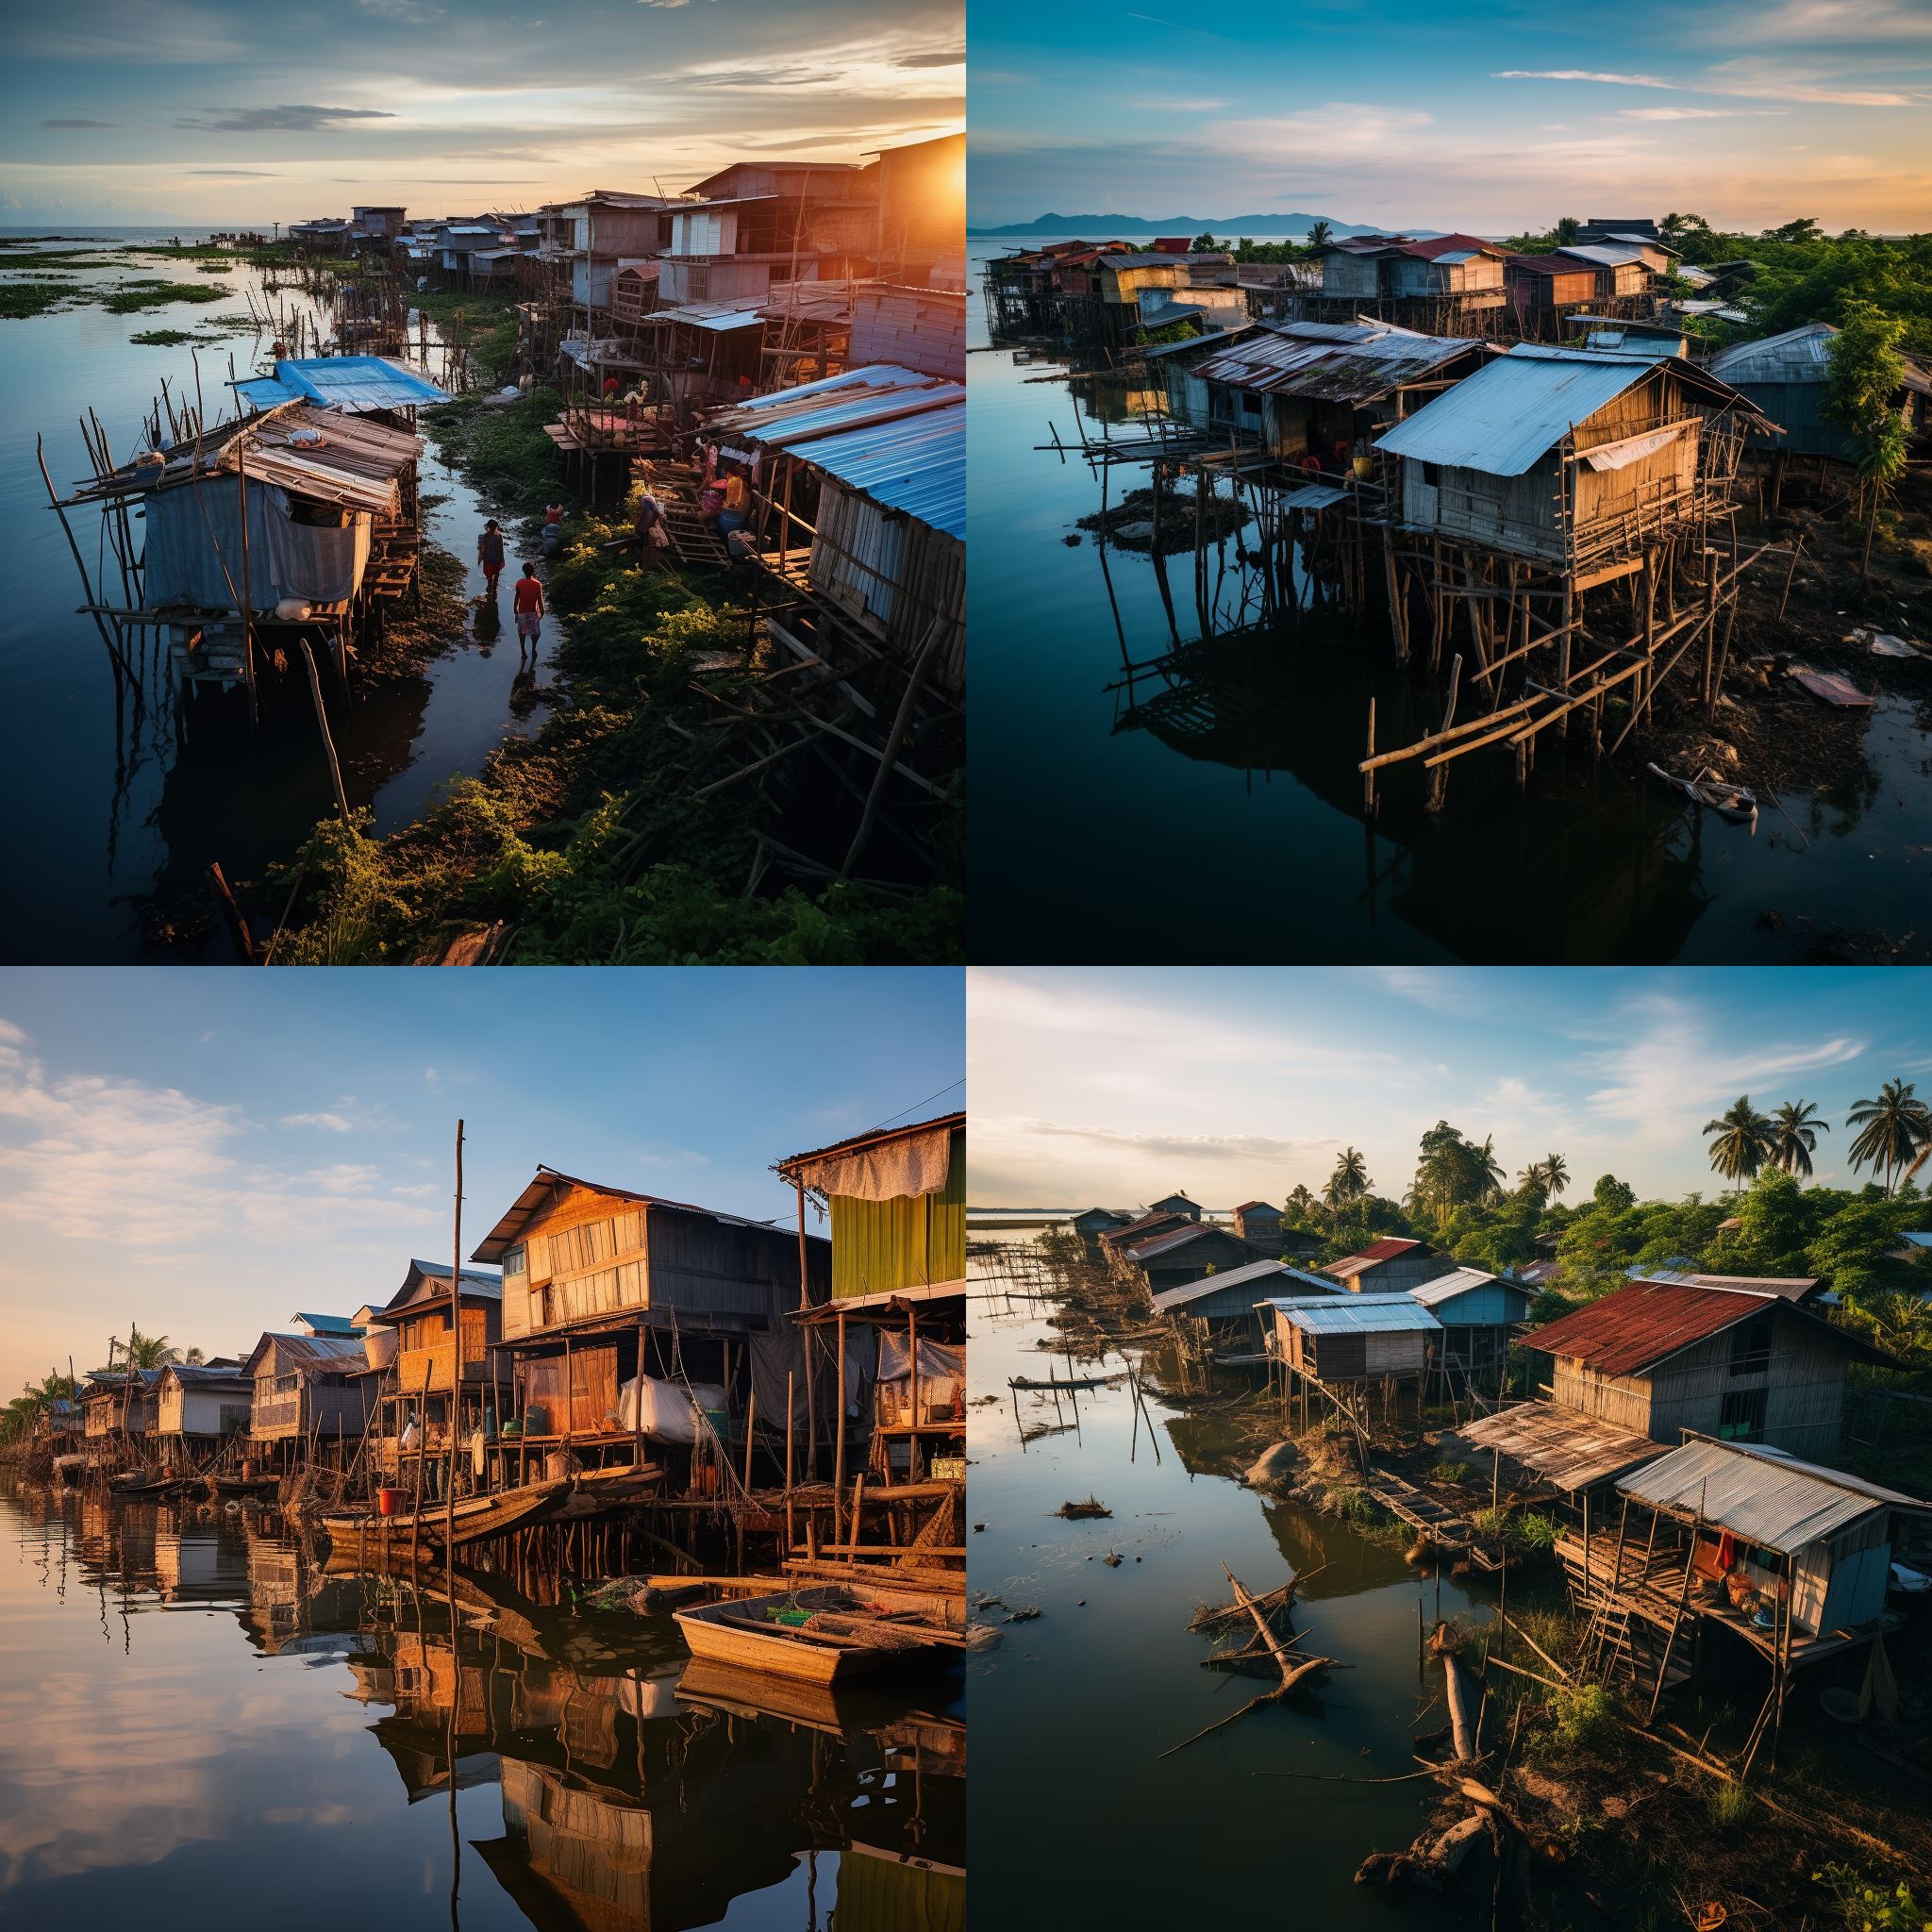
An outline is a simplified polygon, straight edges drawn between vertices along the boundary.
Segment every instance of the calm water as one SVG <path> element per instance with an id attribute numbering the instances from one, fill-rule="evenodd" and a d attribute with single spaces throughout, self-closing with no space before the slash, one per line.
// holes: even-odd
<path id="1" fill-rule="evenodd" d="M 1295 1923 L 1315 1925 L 1377 1921 L 1411 1928 L 1460 1925 L 1456 1908 L 1421 1894 L 1356 1888 L 1352 1874 L 1369 1851 L 1405 1849 L 1421 1828 L 1431 1786 L 1347 1786 L 1275 1776 L 1285 1772 L 1385 1776 L 1412 1770 L 1411 1738 L 1444 1723 L 1433 1674 L 1419 1690 L 1416 1617 L 1463 1613 L 1472 1601 L 1451 1579 L 1420 1578 L 1397 1550 L 1238 1484 L 1234 1474 L 1250 1460 L 1211 1409 L 1146 1394 L 1152 1432 L 1124 1384 L 1079 1396 L 1077 1429 L 1069 1398 L 1021 1392 L 1017 1424 L 1008 1376 L 1070 1373 L 1065 1358 L 1041 1350 L 1046 1308 L 997 1297 L 976 1261 L 971 1358 L 974 1407 L 971 1506 L 969 1586 L 1041 1615 L 1004 1628 L 1004 1644 L 968 1663 L 969 1697 L 980 1749 L 972 1819 L 974 1886 L 1024 1885 L 1033 1924 L 1091 1924 L 1105 1896 L 1131 1885 L 1134 1924 L 1191 1924 L 1209 1907 L 1217 1923 L 1274 1924 L 1291 1903 Z M 1201 1668 L 1210 1641 L 1186 1628 L 1198 1606 L 1230 1600 L 1223 1563 L 1257 1593 L 1307 1573 L 1295 1621 L 1315 1652 L 1347 1663 L 1277 1707 L 1256 1713 L 1170 1758 L 1159 1755 L 1267 1688 L 1267 1682 Z M 1091 1493 L 1113 1510 L 1111 1519 L 1067 1523 L 1052 1512 Z M 1234 1395 L 1254 1385 L 1219 1371 L 1215 1394 Z M 1487 1894 L 1469 1922 L 1488 1924 Z"/>
<path id="2" fill-rule="evenodd" d="M 460 1574 L 455 1608 L 432 1568 L 419 1591 L 403 1575 L 332 1574 L 259 1516 L 59 1497 L 0 1480 L 0 1924 L 316 1927 L 452 1924 L 472 1932 L 537 1925 L 548 1932 L 726 1926 L 758 1932 L 816 1932 L 833 1923 L 959 1932 L 963 1924 L 963 1733 L 956 1676 L 920 1679 L 918 1701 L 758 1687 L 759 1679 L 689 1665 L 670 1619 L 567 1614 L 528 1602 L 497 1581 Z"/>
<path id="3" fill-rule="evenodd" d="M 1544 752 L 1524 802 L 1505 761 L 1477 755 L 1453 766 L 1446 811 L 1424 812 L 1419 777 L 1399 769 L 1373 830 L 1361 819 L 1360 758 L 1370 693 L 1377 698 L 1378 743 L 1391 745 L 1440 724 L 1441 693 L 1392 665 L 1388 642 L 1325 627 L 1210 643 L 1186 675 L 1129 671 L 1198 636 L 1188 556 L 1168 560 L 1178 623 L 1173 629 L 1147 557 L 1065 540 L 1099 504 L 1099 486 L 1086 465 L 1036 447 L 1077 429 L 1065 364 L 1036 350 L 987 349 L 986 313 L 974 293 L 969 395 L 974 758 L 998 780 L 976 786 L 972 819 L 974 957 L 1044 960 L 1713 962 L 1799 958 L 1815 928 L 1924 930 L 1932 840 L 1925 718 L 1908 702 L 1886 696 L 1831 792 L 1784 798 L 1797 830 L 1767 811 L 1757 833 L 1682 809 L 1627 757 L 1598 764 Z M 1078 422 L 1128 425 L 1141 399 L 1123 385 L 1079 385 Z M 1011 242 L 969 242 L 974 291 L 982 263 Z M 1145 470 L 1117 467 L 1112 497 L 1147 482 Z M 1185 912 L 1149 881 L 1187 890 Z"/>
<path id="4" fill-rule="evenodd" d="M 175 396 L 193 398 L 197 357 L 209 419 L 233 413 L 227 375 L 252 374 L 270 347 L 249 325 L 244 290 L 261 288 L 258 272 L 240 266 L 218 281 L 225 298 L 119 316 L 92 305 L 0 324 L 0 547 L 13 608 L 0 642 L 8 702 L 0 712 L 0 804 L 9 824 L 33 827 L 9 851 L 8 959 L 51 962 L 121 962 L 143 958 L 141 908 L 149 899 L 204 909 L 203 869 L 218 860 L 231 880 L 249 877 L 289 852 L 335 804 L 304 675 L 264 677 L 262 724 L 250 727 L 244 692 L 204 692 L 190 702 L 188 741 L 183 747 L 152 684 L 145 729 L 117 712 L 108 659 L 82 601 L 76 571 L 35 464 L 35 433 L 44 435 L 49 471 L 61 492 L 91 471 L 77 422 L 89 406 L 99 414 L 117 461 L 129 458 L 163 377 Z M 477 771 L 491 749 L 530 727 L 510 710 L 519 661 L 513 629 L 499 641 L 487 612 L 471 604 L 463 631 L 420 675 L 375 683 L 353 675 L 346 697 L 324 665 L 332 726 L 351 805 L 373 805 L 379 832 L 412 823 L 445 779 Z M 491 510 L 428 452 L 422 462 L 423 492 L 444 499 L 425 515 L 425 535 L 469 563 L 463 595 L 479 595 L 475 537 Z M 81 286 L 142 277 L 199 282 L 193 262 L 147 258 L 122 268 L 77 271 Z M 98 514 L 69 512 L 98 591 L 102 561 Z M 210 340 L 170 348 L 131 343 L 134 333 L 190 328 Z M 90 230 L 128 242 L 160 240 L 159 230 Z M 208 957 L 224 957 L 226 941 L 214 937 Z M 554 625 L 545 624 L 543 683 Z M 278 299 L 293 305 L 300 291 L 286 285 Z"/>

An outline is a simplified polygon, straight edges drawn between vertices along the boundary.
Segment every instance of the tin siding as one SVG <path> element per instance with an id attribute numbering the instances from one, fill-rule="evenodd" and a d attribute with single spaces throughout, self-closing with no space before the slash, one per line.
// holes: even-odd
<path id="1" fill-rule="evenodd" d="M 964 1134 L 955 1133 L 946 1186 L 939 1194 L 874 1202 L 834 1196 L 831 1201 L 832 1296 L 839 1299 L 965 1277 Z"/>

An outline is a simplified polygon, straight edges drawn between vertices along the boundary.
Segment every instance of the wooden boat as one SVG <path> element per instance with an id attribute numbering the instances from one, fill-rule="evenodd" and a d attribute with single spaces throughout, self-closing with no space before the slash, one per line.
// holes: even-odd
<path id="1" fill-rule="evenodd" d="M 964 1600 L 932 1591 L 896 1590 L 866 1584 L 805 1584 L 766 1596 L 736 1599 L 680 1609 L 673 1613 L 695 1659 L 817 1683 L 841 1682 L 857 1674 L 925 1665 L 958 1652 L 964 1641 Z"/>
<path id="2" fill-rule="evenodd" d="M 1025 1377 L 1008 1377 L 1008 1387 L 1022 1391 L 1079 1391 L 1108 1386 L 1124 1378 L 1124 1372 L 1117 1372 L 1111 1374 L 1099 1374 L 1080 1377 L 1038 1379 Z"/>
<path id="3" fill-rule="evenodd" d="M 126 1496 L 159 1497 L 199 1486 L 202 1479 L 196 1476 L 135 1471 L 124 1473 L 108 1477 L 108 1487 L 116 1494 Z"/>
<path id="4" fill-rule="evenodd" d="M 273 1476 L 252 1477 L 220 1476 L 211 1479 L 218 1494 L 233 1496 L 260 1495 L 275 1492 L 279 1485 L 279 1478 Z"/>
<path id="5" fill-rule="evenodd" d="M 649 1492 L 662 1480 L 660 1465 L 647 1465 L 585 1473 L 458 1501 L 452 1513 L 434 1502 L 423 1512 L 402 1512 L 386 1517 L 368 1509 L 325 1513 L 322 1520 L 333 1546 L 344 1551 L 379 1554 L 386 1548 L 420 1541 L 441 1545 L 453 1526 L 451 1548 L 461 1548 L 545 1522 L 580 1520 Z"/>
<path id="6" fill-rule="evenodd" d="M 1755 794 L 1747 788 L 1719 778 L 1707 771 L 1695 778 L 1687 778 L 1667 772 L 1652 761 L 1647 768 L 1658 780 L 1732 822 L 1748 824 L 1755 833 L 1758 808 Z"/>

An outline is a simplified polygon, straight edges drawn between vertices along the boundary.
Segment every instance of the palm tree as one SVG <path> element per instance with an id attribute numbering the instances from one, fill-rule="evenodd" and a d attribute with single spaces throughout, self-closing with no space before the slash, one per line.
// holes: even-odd
<path id="1" fill-rule="evenodd" d="M 1340 1157 L 1323 1193 L 1323 1199 L 1331 1209 L 1366 1196 L 1371 1187 L 1365 1158 L 1350 1145 Z"/>
<path id="2" fill-rule="evenodd" d="M 1816 1118 L 1817 1110 L 1812 1102 L 1783 1103 L 1776 1108 L 1773 1122 L 1774 1135 L 1769 1162 L 1788 1174 L 1810 1177 L 1814 1172 L 1810 1154 L 1815 1150 L 1817 1134 L 1829 1131 L 1829 1124 Z"/>
<path id="3" fill-rule="evenodd" d="M 1554 1153 L 1547 1156 L 1542 1164 L 1545 1180 L 1545 1191 L 1552 1199 L 1558 1198 L 1568 1186 L 1570 1174 L 1563 1156 Z"/>
<path id="4" fill-rule="evenodd" d="M 1861 1128 L 1848 1149 L 1854 1168 L 1882 1166 L 1886 1172 L 1885 1192 L 1890 1196 L 1902 1171 L 1908 1174 L 1924 1163 L 1924 1155 L 1932 1148 L 1932 1108 L 1915 1097 L 1915 1082 L 1886 1081 L 1877 1099 L 1861 1099 L 1847 1115 L 1847 1125 Z"/>
<path id="5" fill-rule="evenodd" d="M 1534 1161 L 1524 1168 L 1518 1176 L 1518 1186 L 1524 1190 L 1538 1191 L 1547 1197 L 1550 1191 L 1549 1173 L 1547 1163 L 1543 1161 Z"/>
<path id="6" fill-rule="evenodd" d="M 1469 1179 L 1475 1200 L 1480 1202 L 1491 1201 L 1501 1196 L 1507 1170 L 1495 1157 L 1493 1146 L 1493 1135 L 1489 1135 L 1480 1148 L 1475 1148 L 1473 1143 L 1467 1143 Z"/>
<path id="7" fill-rule="evenodd" d="M 1331 240 L 1333 231 L 1330 224 L 1324 220 L 1317 220 L 1310 225 L 1307 238 L 1307 245 L 1312 249 L 1320 249 L 1327 246 Z"/>
<path id="8" fill-rule="evenodd" d="M 137 1327 L 132 1329 L 128 1341 L 110 1341 L 110 1355 L 118 1350 L 124 1365 L 142 1370 L 163 1368 L 181 1361 L 181 1351 L 171 1345 L 165 1336 L 151 1337 L 142 1335 Z"/>
<path id="9" fill-rule="evenodd" d="M 1772 1157 L 1774 1137 L 1773 1124 L 1752 1107 L 1748 1094 L 1742 1096 L 1724 1114 L 1707 1124 L 1702 1132 L 1707 1137 L 1716 1136 L 1708 1154 L 1713 1170 L 1736 1184 L 1752 1178 Z"/>

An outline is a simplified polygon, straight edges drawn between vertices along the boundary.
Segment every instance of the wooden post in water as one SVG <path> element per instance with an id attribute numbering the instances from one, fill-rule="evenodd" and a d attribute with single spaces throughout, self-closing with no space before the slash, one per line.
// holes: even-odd
<path id="1" fill-rule="evenodd" d="M 445 1562 L 453 1562 L 454 1506 L 456 1491 L 458 1400 L 462 1373 L 462 1342 L 460 1324 L 462 1159 L 464 1125 L 460 1117 L 457 1125 L 455 1146 L 455 1186 L 453 1225 L 453 1259 L 451 1299 L 452 1350 L 448 1474 L 445 1501 Z"/>
<path id="2" fill-rule="evenodd" d="M 837 1408 L 836 1419 L 834 1486 L 835 1521 L 838 1506 L 842 1498 L 845 1455 L 846 1362 L 845 1339 L 846 1316 L 842 1308 L 839 1311 L 836 1329 L 836 1344 L 838 1352 L 836 1389 Z"/>
<path id="3" fill-rule="evenodd" d="M 815 1422 L 815 1394 L 816 1367 L 814 1357 L 816 1331 L 808 1324 L 801 1324 L 801 1330 L 806 1375 L 807 1434 L 807 1480 L 815 1480 L 818 1458 Z M 800 1310 L 810 1307 L 808 1258 L 805 1191 L 802 1180 L 794 1180 L 797 1198 L 798 1259 L 800 1276 Z M 790 472 L 788 468 L 786 506 L 786 530 L 789 537 Z"/>
<path id="4" fill-rule="evenodd" d="M 245 466 L 245 439 L 237 438 L 237 456 L 238 506 L 240 514 L 242 579 L 240 599 L 244 654 L 244 674 L 249 694 L 252 724 L 258 723 L 258 697 L 252 644 L 252 600 L 250 583 L 250 549 L 248 536 L 248 511 Z"/>

